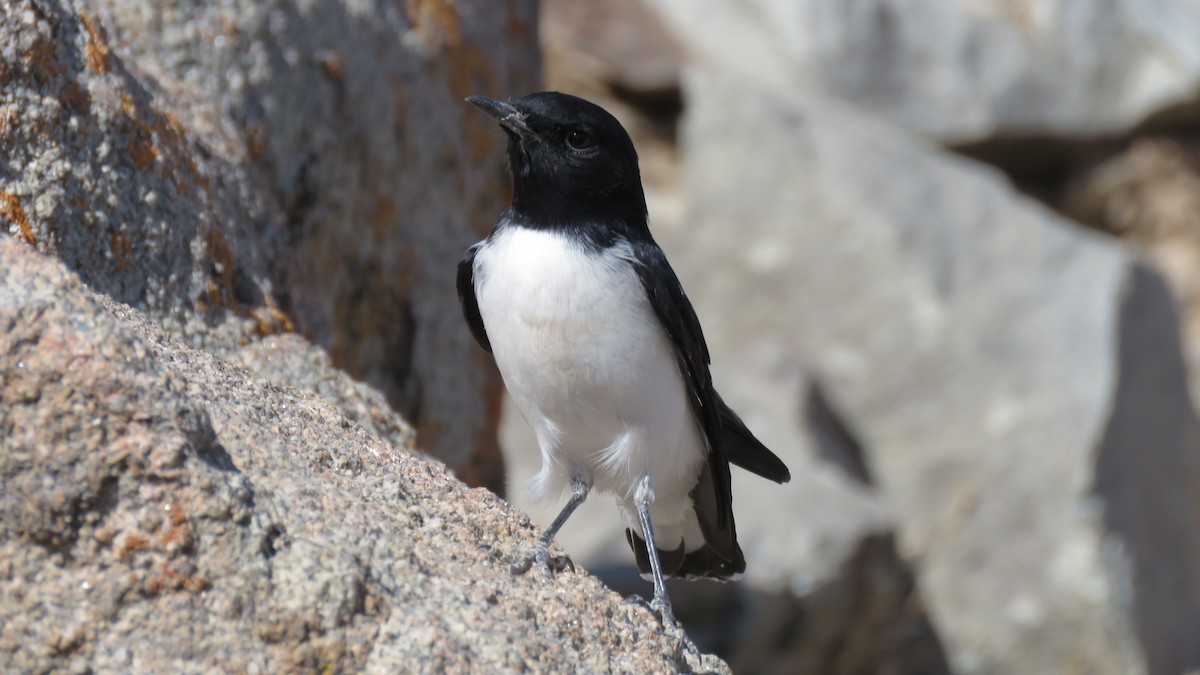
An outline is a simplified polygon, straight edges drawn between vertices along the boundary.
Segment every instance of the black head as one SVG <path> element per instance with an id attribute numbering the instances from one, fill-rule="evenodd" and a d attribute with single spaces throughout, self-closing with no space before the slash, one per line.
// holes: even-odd
<path id="1" fill-rule="evenodd" d="M 541 92 L 529 95 L 511 104 L 480 96 L 472 96 L 466 99 L 497 119 L 508 136 L 508 156 L 514 180 L 513 215 L 529 226 L 578 228 L 593 225 L 646 230 L 646 207 L 635 148 L 628 134 L 614 116 L 600 107 L 580 98 L 556 92 Z"/>

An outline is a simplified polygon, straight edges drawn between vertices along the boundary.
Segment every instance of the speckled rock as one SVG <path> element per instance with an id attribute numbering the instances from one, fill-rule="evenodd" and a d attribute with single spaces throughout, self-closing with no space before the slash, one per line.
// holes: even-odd
<path id="1" fill-rule="evenodd" d="M 285 334 L 254 341 L 226 356 L 230 362 L 280 387 L 291 387 L 320 396 L 334 405 L 346 417 L 397 449 L 417 450 L 415 432 L 409 424 L 391 408 L 381 393 L 369 386 L 355 380 L 333 366 L 328 354 L 295 334 Z"/>
<path id="2" fill-rule="evenodd" d="M 190 345 L 227 354 L 261 337 L 297 330 L 331 354 L 334 364 L 374 386 L 421 433 L 422 445 L 476 484 L 499 485 L 501 467 L 494 440 L 498 381 L 461 323 L 453 288 L 453 266 L 462 249 L 490 226 L 506 191 L 494 124 L 466 110 L 461 97 L 476 92 L 502 96 L 535 88 L 538 72 L 535 7 L 533 0 L 441 2 L 235 0 L 212 3 L 87 0 L 47 2 L 17 1 L 0 15 L 0 223 L 5 231 L 61 259 L 96 290 L 144 311 L 152 320 Z"/>
<path id="3" fill-rule="evenodd" d="M 666 638 L 650 611 L 622 600 L 586 574 L 510 576 L 506 563 L 536 535 L 532 526 L 492 494 L 457 482 L 442 465 L 390 446 L 353 423 L 320 397 L 276 386 L 203 351 L 187 348 L 136 310 L 89 291 L 76 275 L 13 238 L 0 238 L 0 651 L 0 663 L 14 672 L 480 672 L 729 672 L 722 663 Z"/>

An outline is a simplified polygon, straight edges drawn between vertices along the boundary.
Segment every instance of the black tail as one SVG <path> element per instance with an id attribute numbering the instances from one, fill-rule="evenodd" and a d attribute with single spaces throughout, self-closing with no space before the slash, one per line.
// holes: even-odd
<path id="1" fill-rule="evenodd" d="M 685 553 L 683 543 L 674 551 L 658 550 L 661 565 L 666 578 L 705 579 L 727 581 L 738 577 L 745 571 L 746 563 L 740 547 L 735 544 L 736 553 L 733 560 L 724 560 L 710 547 L 706 545 L 690 553 Z M 644 574 L 651 574 L 651 567 L 646 542 L 636 533 L 627 528 L 626 533 L 627 539 L 634 553 L 639 571 Z"/>
<path id="2" fill-rule="evenodd" d="M 664 576 L 677 578 L 696 579 L 702 578 L 725 581 L 742 574 L 746 566 L 744 556 L 737 542 L 735 524 L 729 505 L 725 504 L 726 518 L 720 519 L 722 505 L 717 496 L 711 464 L 704 464 L 696 486 L 691 493 L 693 504 L 692 514 L 696 519 L 704 541 L 699 547 L 690 552 L 685 552 L 686 541 L 681 541 L 677 549 L 669 551 L 657 549 Z M 633 551 L 640 571 L 645 574 L 651 573 L 651 569 L 647 545 L 643 538 L 631 530 L 627 530 L 627 539 Z"/>
<path id="3" fill-rule="evenodd" d="M 677 549 L 669 551 L 657 549 L 664 576 L 679 578 L 729 580 L 743 573 L 746 566 L 745 558 L 738 544 L 729 495 L 729 479 L 728 462 L 775 482 L 784 483 L 790 481 L 790 472 L 782 461 L 758 441 L 741 420 L 714 391 L 715 405 L 720 422 L 720 444 L 702 467 L 696 486 L 691 492 L 694 514 L 705 543 L 690 552 L 685 552 L 685 542 L 681 541 Z M 645 574 L 652 572 L 647 543 L 634 531 L 626 529 L 627 539 L 633 551 L 640 571 Z M 718 490 L 718 480 L 724 481 L 725 490 Z"/>

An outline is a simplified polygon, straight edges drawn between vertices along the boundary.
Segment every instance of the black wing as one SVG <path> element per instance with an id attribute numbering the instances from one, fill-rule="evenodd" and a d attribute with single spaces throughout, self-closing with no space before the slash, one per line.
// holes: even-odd
<path id="1" fill-rule="evenodd" d="M 474 288 L 474 262 L 477 251 L 485 242 L 479 242 L 467 249 L 459 263 L 457 274 L 457 291 L 464 317 L 473 335 L 482 348 L 491 353 L 491 347 L 480 312 Z"/>
<path id="2" fill-rule="evenodd" d="M 661 249 L 652 241 L 630 242 L 634 266 L 652 307 L 671 340 L 692 404 L 693 411 L 700 422 L 708 448 L 708 467 L 692 496 L 706 543 L 727 560 L 733 559 L 738 551 L 732 513 L 730 472 L 722 436 L 722 425 L 719 399 L 712 385 L 709 367 L 710 357 L 698 319 L 675 274 Z"/>

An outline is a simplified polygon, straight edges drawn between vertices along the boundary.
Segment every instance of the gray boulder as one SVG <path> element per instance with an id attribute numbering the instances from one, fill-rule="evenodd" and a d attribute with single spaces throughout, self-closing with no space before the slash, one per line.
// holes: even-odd
<path id="1" fill-rule="evenodd" d="M 716 360 L 716 380 L 744 378 L 755 383 L 731 388 L 731 401 L 756 429 L 756 413 L 791 420 L 803 403 L 802 372 L 815 371 L 862 442 L 866 467 L 896 519 L 902 555 L 917 561 L 919 587 L 956 672 L 1176 673 L 1200 666 L 1200 549 L 1200 444 L 1180 353 L 1178 321 L 1162 281 L 1116 243 L 1080 229 L 1015 193 L 997 173 L 938 151 L 832 99 L 765 88 L 740 73 L 698 66 L 685 79 L 688 105 L 682 140 L 687 211 L 674 232 L 659 233 L 702 317 Z"/>
<path id="2" fill-rule="evenodd" d="M 645 0 L 663 14 L 685 49 L 701 60 L 731 68 L 746 80 L 782 92 L 802 89 L 846 99 L 897 124 L 945 142 L 962 143 L 997 137 L 1061 137 L 1083 139 L 1098 135 L 1119 135 L 1153 115 L 1200 102 L 1200 6 L 1189 0 L 1062 0 L 1054 3 L 1041 0 L 869 0 L 853 2 L 839 0 Z"/>

